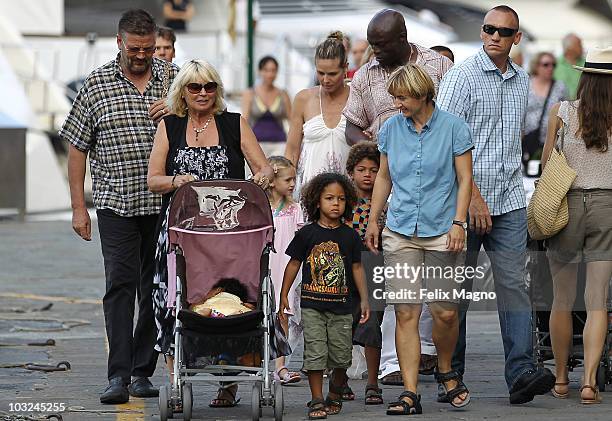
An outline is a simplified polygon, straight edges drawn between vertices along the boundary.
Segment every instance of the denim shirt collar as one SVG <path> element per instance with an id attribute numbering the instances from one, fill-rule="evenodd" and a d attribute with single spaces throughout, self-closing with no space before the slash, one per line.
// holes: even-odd
<path id="1" fill-rule="evenodd" d="M 429 131 L 437 118 L 439 113 L 439 109 L 434 100 L 433 105 L 434 103 L 434 109 L 432 114 L 428 121 L 424 124 L 421 132 Z M 411 130 L 412 131 L 416 133 L 416 131 L 413 120 L 411 118 L 407 117 L 405 119 L 408 125 Z"/>

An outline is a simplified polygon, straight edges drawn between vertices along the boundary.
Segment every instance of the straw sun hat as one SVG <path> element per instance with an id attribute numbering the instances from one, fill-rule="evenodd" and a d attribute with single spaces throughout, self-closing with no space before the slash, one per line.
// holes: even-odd
<path id="1" fill-rule="evenodd" d="M 604 74 L 612 74 L 612 47 L 608 47 L 606 48 L 594 48 L 589 50 L 586 57 L 584 66 L 572 66 L 576 69 L 585 72 Z"/>

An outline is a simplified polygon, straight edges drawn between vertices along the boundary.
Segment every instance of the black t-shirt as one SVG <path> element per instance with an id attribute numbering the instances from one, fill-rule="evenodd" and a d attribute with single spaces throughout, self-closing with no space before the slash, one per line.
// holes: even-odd
<path id="1" fill-rule="evenodd" d="M 286 254 L 293 259 L 302 262 L 302 274 L 301 307 L 333 312 L 337 314 L 352 314 L 351 296 L 355 288 L 352 271 L 352 264 L 361 261 L 362 244 L 358 234 L 354 230 L 343 224 L 336 228 L 332 229 L 325 228 L 316 223 L 312 223 L 305 226 L 298 231 L 286 250 Z"/>

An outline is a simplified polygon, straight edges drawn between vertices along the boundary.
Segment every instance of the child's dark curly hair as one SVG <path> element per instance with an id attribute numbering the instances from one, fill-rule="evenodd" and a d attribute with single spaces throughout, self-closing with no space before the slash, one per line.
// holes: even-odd
<path id="1" fill-rule="evenodd" d="M 222 288 L 224 292 L 238 296 L 242 302 L 246 302 L 248 298 L 248 291 L 246 287 L 238 280 L 234 278 L 222 278 L 211 288 Z"/>
<path id="2" fill-rule="evenodd" d="M 367 159 L 371 160 L 380 166 L 380 153 L 376 143 L 371 141 L 361 141 L 353 145 L 349 153 L 346 164 L 346 169 L 347 173 L 352 174 L 356 165 L 363 159 Z"/>
<path id="3" fill-rule="evenodd" d="M 326 186 L 331 184 L 338 183 L 344 190 L 346 201 L 345 209 L 342 217 L 347 220 L 352 218 L 352 210 L 357 201 L 357 194 L 352 182 L 346 176 L 336 173 L 329 172 L 322 173 L 312 178 L 302 190 L 301 195 L 301 202 L 306 211 L 307 215 L 308 221 L 313 222 L 317 221 L 320 217 L 319 204 L 321 195 Z"/>

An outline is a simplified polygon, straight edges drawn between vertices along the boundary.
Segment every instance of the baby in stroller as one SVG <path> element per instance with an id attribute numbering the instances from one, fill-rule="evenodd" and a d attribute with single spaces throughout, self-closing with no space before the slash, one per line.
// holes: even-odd
<path id="1" fill-rule="evenodd" d="M 190 309 L 195 312 L 205 317 L 213 317 L 217 318 L 246 313 L 255 309 L 254 305 L 246 302 L 248 295 L 247 288 L 238 280 L 234 278 L 223 278 L 216 283 L 206 295 L 202 303 L 192 305 Z"/>

